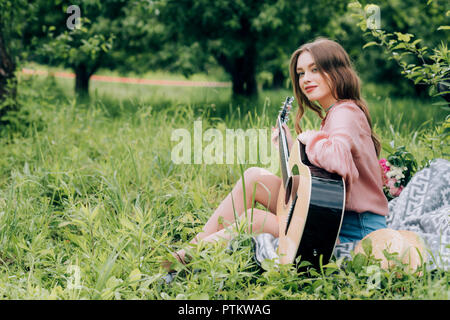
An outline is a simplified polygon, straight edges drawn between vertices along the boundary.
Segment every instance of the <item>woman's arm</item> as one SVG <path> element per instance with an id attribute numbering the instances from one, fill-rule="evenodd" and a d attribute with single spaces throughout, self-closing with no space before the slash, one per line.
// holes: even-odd
<path id="1" fill-rule="evenodd" d="M 340 106 L 339 110 L 335 110 L 332 116 L 327 119 L 327 125 L 323 130 L 317 131 L 309 130 L 299 135 L 298 139 L 306 145 L 306 152 L 311 163 L 328 171 L 336 173 L 343 177 L 350 184 L 359 177 L 359 173 L 354 161 L 354 156 L 357 156 L 358 150 L 361 146 L 359 137 L 361 133 L 361 128 L 358 110 L 356 110 L 352 107 Z"/>

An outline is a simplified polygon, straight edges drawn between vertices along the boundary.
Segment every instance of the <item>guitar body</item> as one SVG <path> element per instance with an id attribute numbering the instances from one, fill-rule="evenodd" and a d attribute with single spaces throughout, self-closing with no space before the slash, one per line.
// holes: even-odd
<path id="1" fill-rule="evenodd" d="M 345 182 L 339 175 L 330 173 L 320 168 L 314 166 L 308 161 L 305 151 L 305 147 L 300 141 L 296 140 L 293 145 L 289 157 L 288 164 L 290 175 L 286 182 L 281 184 L 277 206 L 277 214 L 279 226 L 279 244 L 278 251 L 281 264 L 293 263 L 299 255 L 301 260 L 310 262 L 315 268 L 319 268 L 321 258 L 323 264 L 327 264 L 331 257 L 339 235 L 345 208 Z"/>

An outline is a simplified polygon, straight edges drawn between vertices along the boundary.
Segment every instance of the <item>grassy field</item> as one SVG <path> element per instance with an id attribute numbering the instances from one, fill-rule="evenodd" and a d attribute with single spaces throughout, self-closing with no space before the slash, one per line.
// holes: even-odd
<path id="1" fill-rule="evenodd" d="M 17 114 L 11 115 L 12 127 L 1 134 L 0 146 L 0 299 L 448 299 L 448 274 L 441 270 L 430 272 L 423 266 L 421 275 L 404 273 L 400 268 L 380 274 L 379 287 L 372 287 L 367 267 L 376 262 L 359 257 L 350 262 L 335 261 L 308 277 L 296 274 L 291 265 L 278 268 L 268 262 L 266 271 L 261 271 L 253 264 L 249 245 L 231 254 L 224 250 L 223 244 L 204 244 L 187 249 L 192 261 L 186 266 L 176 265 L 181 274 L 168 286 L 162 279 L 165 274 L 159 263 L 169 257 L 169 251 L 179 249 L 199 231 L 210 215 L 238 180 L 243 168 L 258 164 L 206 164 L 176 165 L 171 160 L 171 150 L 175 144 L 170 138 L 174 129 L 185 128 L 192 133 L 194 121 L 200 119 L 204 129 L 216 128 L 223 132 L 228 128 L 260 128 L 270 130 L 282 101 L 290 92 L 286 90 L 261 92 L 258 99 L 247 101 L 230 100 L 230 88 L 185 88 L 157 87 L 91 82 L 91 101 L 76 101 L 72 91 L 73 81 L 43 77 L 23 77 L 20 82 L 19 100 L 23 107 Z M 410 98 L 388 98 L 383 96 L 381 87 L 364 93 L 369 103 L 376 130 L 384 142 L 405 145 L 420 163 L 449 154 L 448 145 L 439 139 L 440 130 L 438 124 L 444 120 L 447 112 L 432 105 L 433 101 L 421 101 Z M 309 114 L 304 124 L 306 128 L 317 128 L 319 121 Z M 242 235 L 244 245 L 249 235 Z"/>

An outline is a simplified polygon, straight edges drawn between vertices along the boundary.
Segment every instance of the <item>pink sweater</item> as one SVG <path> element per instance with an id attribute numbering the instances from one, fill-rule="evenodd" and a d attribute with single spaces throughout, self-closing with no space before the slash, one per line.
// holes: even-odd
<path id="1" fill-rule="evenodd" d="M 336 103 L 328 112 L 327 117 L 323 120 L 319 131 L 309 130 L 301 134 L 306 145 L 306 153 L 311 163 L 328 171 L 336 173 L 344 178 L 346 185 L 346 210 L 361 212 L 368 211 L 386 216 L 388 212 L 388 203 L 382 189 L 383 184 L 380 167 L 371 136 L 371 131 L 365 115 L 355 102 L 350 100 L 344 100 Z"/>

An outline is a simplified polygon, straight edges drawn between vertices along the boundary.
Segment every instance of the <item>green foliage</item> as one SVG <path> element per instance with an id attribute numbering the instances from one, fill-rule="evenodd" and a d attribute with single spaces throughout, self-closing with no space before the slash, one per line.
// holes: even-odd
<path id="1" fill-rule="evenodd" d="M 390 271 L 379 271 L 378 262 L 369 256 L 355 255 L 352 261 L 334 260 L 319 269 L 297 275 L 294 266 L 278 266 L 272 261 L 264 261 L 263 270 L 256 268 L 246 227 L 240 226 L 241 233 L 229 250 L 225 250 L 226 243 L 204 244 L 185 247 L 189 258 L 187 265 L 175 264 L 180 273 L 169 286 L 162 279 L 165 273 L 160 266 L 161 261 L 170 257 L 169 252 L 183 247 L 201 229 L 211 213 L 239 178 L 243 168 L 238 165 L 174 165 L 170 159 L 171 133 L 174 128 L 190 128 L 194 120 L 201 116 L 206 127 L 231 128 L 239 127 L 270 128 L 278 112 L 279 98 L 284 92 L 264 92 L 265 108 L 256 107 L 264 101 L 255 102 L 255 108 L 244 113 L 234 104 L 226 119 L 218 118 L 213 109 L 212 101 L 217 109 L 230 107 L 230 89 L 196 88 L 181 90 L 98 83 L 93 98 L 87 105 L 76 99 L 68 88 L 73 84 L 51 78 L 21 77 L 18 97 L 26 109 L 20 114 L 19 129 L 3 132 L 0 142 L 0 296 L 4 299 L 358 299 L 448 299 L 446 289 L 449 274 L 439 269 L 432 273 L 423 268 L 422 274 L 409 274 L 399 266 Z M 419 160 L 428 155 L 421 140 L 410 138 L 417 133 L 409 129 L 415 125 L 403 127 L 393 121 L 375 129 L 386 141 L 395 140 L 395 145 L 404 145 Z M 384 101 L 370 103 L 374 122 L 384 117 Z M 410 101 L 392 100 L 394 107 L 400 109 L 409 107 Z M 425 117 L 434 118 L 435 113 L 424 105 L 418 105 Z M 433 123 L 422 127 L 421 132 L 433 135 Z M 391 124 L 397 133 L 389 137 Z M 436 147 L 435 156 L 442 157 L 440 149 Z M 319 126 L 308 114 L 311 125 Z M 364 246 L 365 251 L 370 252 L 370 246 Z M 132 95 L 125 96 L 121 89 Z M 402 124 L 412 120 L 402 119 Z"/>
<path id="2" fill-rule="evenodd" d="M 272 261 L 264 261 L 262 271 L 254 263 L 245 223 L 238 226 L 239 237 L 227 252 L 222 243 L 187 246 L 188 264 L 174 266 L 181 272 L 170 285 L 164 284 L 161 261 L 172 257 L 168 252 L 181 248 L 197 233 L 240 176 L 245 166 L 231 165 L 174 165 L 170 159 L 171 133 L 174 128 L 191 128 L 193 121 L 201 116 L 205 128 L 270 128 L 278 112 L 280 97 L 290 93 L 282 91 L 262 91 L 263 97 L 250 100 L 232 100 L 229 88 L 169 88 L 93 83 L 95 96 L 89 103 L 74 96 L 70 81 L 51 78 L 40 79 L 22 77 L 17 98 L 22 108 L 6 115 L 10 124 L 1 131 L 0 142 L 0 298 L 10 299 L 447 299 L 448 273 L 440 269 L 430 272 L 423 265 L 420 273 L 407 273 L 400 262 L 393 270 L 382 271 L 371 253 L 371 243 L 363 243 L 364 254 L 353 255 L 351 261 L 338 260 L 298 275 L 294 266 L 278 266 Z M 54 64 L 62 62 L 69 66 L 85 64 L 91 74 L 102 64 L 123 71 L 143 72 L 156 66 L 189 75 L 219 64 L 231 75 L 237 67 L 251 63 L 252 72 L 269 86 L 278 71 L 286 77 L 289 54 L 301 44 L 321 34 L 342 41 L 353 57 L 360 56 L 359 35 L 344 23 L 348 16 L 344 2 L 337 1 L 239 1 L 80 1 L 83 23 L 80 29 L 68 31 L 65 24 L 67 4 L 60 1 L 0 1 L 0 27 L 6 32 L 15 58 L 23 51 L 27 57 Z M 447 80 L 448 49 L 441 37 L 449 32 L 437 0 L 419 6 L 412 0 L 380 1 L 383 21 L 396 30 L 378 34 L 378 45 L 389 48 L 392 62 L 398 63 L 409 79 L 430 85 Z M 408 98 L 386 98 L 386 86 L 380 86 L 367 93 L 375 130 L 383 138 L 384 153 L 393 153 L 392 161 L 416 160 L 418 170 L 432 159 L 449 156 L 449 118 L 439 123 L 448 113 L 431 107 L 431 101 Z M 365 67 L 381 61 L 379 69 L 391 76 L 394 70 L 369 44 L 364 51 L 374 55 L 359 67 L 369 75 L 378 71 Z M 318 128 L 318 120 L 308 113 L 303 120 L 309 129 Z M 405 148 L 390 151 L 388 141 Z M 44 49 L 45 56 L 36 57 L 37 48 Z M 297 261 L 302 267 L 309 263 Z M 399 260 L 394 254 L 388 259 Z"/>
<path id="3" fill-rule="evenodd" d="M 17 84 L 15 69 L 21 58 L 26 56 L 21 39 L 23 32 L 24 20 L 27 15 L 28 3 L 22 0 L 14 1 L 1 0 L 0 3 L 0 125 L 4 125 L 7 121 L 4 116 L 11 111 L 16 111 L 19 107 L 16 100 Z"/>
<path id="4" fill-rule="evenodd" d="M 25 52 L 22 41 L 25 26 L 28 16 L 33 14 L 33 4 L 30 4 L 25 0 L 12 1 L 8 0 L 0 0 L 0 32 L 7 47 L 8 53 L 12 56 L 16 63 L 18 62 L 19 58 L 24 56 Z"/>
<path id="5" fill-rule="evenodd" d="M 367 43 L 362 47 L 365 48 L 372 46 L 379 46 L 385 49 L 385 52 L 389 55 L 389 59 L 393 59 L 402 68 L 402 73 L 406 78 L 411 80 L 416 84 L 424 84 L 430 86 L 431 89 L 430 94 L 442 95 L 446 92 L 436 93 L 436 89 L 439 83 L 448 84 L 450 72 L 450 52 L 448 49 L 446 41 L 440 40 L 440 43 L 430 51 L 429 47 L 423 44 L 424 40 L 421 37 L 414 40 L 415 34 L 396 31 L 390 32 L 380 29 L 367 29 L 367 17 L 358 11 L 361 9 L 361 4 L 357 1 L 350 4 L 350 7 L 356 10 L 355 16 L 359 19 L 358 25 L 362 31 L 367 31 L 365 35 L 371 35 L 375 40 Z M 439 37 L 449 38 L 445 36 L 446 26 L 440 26 L 437 28 Z M 430 1 L 426 5 L 433 7 L 437 5 Z"/>
<path id="6" fill-rule="evenodd" d="M 429 47 L 423 44 L 424 40 L 420 38 L 414 40 L 414 34 L 395 31 L 391 33 L 381 29 L 367 29 L 367 17 L 360 12 L 361 4 L 357 0 L 348 6 L 356 11 L 355 15 L 359 20 L 358 26 L 369 35 L 376 39 L 365 44 L 363 48 L 378 46 L 384 48 L 390 59 L 394 60 L 401 67 L 403 76 L 417 84 L 423 84 L 429 86 L 429 95 L 434 96 L 441 96 L 445 98 L 446 102 L 433 103 L 437 105 L 444 105 L 443 109 L 447 112 L 445 118 L 433 131 L 418 135 L 427 150 L 426 154 L 431 156 L 425 156 L 418 167 L 413 156 L 402 147 L 393 150 L 393 146 L 383 145 L 384 149 L 391 154 L 387 160 L 396 166 L 402 167 L 406 166 L 408 170 L 404 182 L 408 182 L 415 170 L 427 166 L 431 160 L 437 158 L 440 153 L 444 158 L 449 156 L 449 107 L 448 102 L 450 81 L 450 52 L 447 47 L 447 43 L 441 40 L 439 44 L 430 51 Z M 433 13 L 438 15 L 434 22 L 443 23 L 443 14 L 436 2 L 428 1 L 425 9 L 430 9 Z M 444 36 L 449 27 L 440 25 L 437 29 L 439 37 Z M 450 11 L 446 11 L 445 16 L 449 15 Z M 428 32 L 421 29 L 425 35 Z M 425 41 L 430 42 L 429 37 Z M 421 18 L 427 19 L 420 14 Z"/>
<path id="7" fill-rule="evenodd" d="M 121 25 L 124 19 L 125 9 L 128 6 L 132 7 L 137 1 L 126 2 L 119 0 L 97 1 L 76 1 L 70 4 L 79 6 L 80 10 L 78 19 L 79 23 L 75 25 L 74 29 L 68 27 L 68 23 L 77 22 L 67 10 L 69 5 L 57 0 L 53 1 L 38 1 L 35 5 L 39 18 L 37 22 L 39 29 L 32 24 L 27 25 L 26 30 L 31 39 L 32 47 L 36 48 L 34 59 L 53 64 L 60 64 L 72 68 L 76 75 L 75 91 L 84 95 L 88 94 L 90 76 L 101 67 L 116 41 L 121 42 L 126 41 L 126 34 L 122 33 Z"/>
<path id="8" fill-rule="evenodd" d="M 289 86 L 287 65 L 291 53 L 300 45 L 319 36 L 327 36 L 340 42 L 347 49 L 364 81 L 384 81 L 386 94 L 414 94 L 414 87 L 401 79 L 396 60 L 389 61 L 373 48 L 367 47 L 361 54 L 362 38 L 350 19 L 350 12 L 343 1 L 294 1 L 217 1 L 213 3 L 206 1 L 124 1 L 120 0 L 98 1 L 74 1 L 70 4 L 80 5 L 84 30 L 69 31 L 66 26 L 68 4 L 58 0 L 52 1 L 15 2 L 3 0 L 2 6 L 14 9 L 14 14 L 3 19 L 7 30 L 17 30 L 10 33 L 11 45 L 14 57 L 22 56 L 27 59 L 51 65 L 63 64 L 72 68 L 75 64 L 80 66 L 76 72 L 84 81 L 101 66 L 125 73 L 131 71 L 142 74 L 150 70 L 163 70 L 180 73 L 187 77 L 197 72 L 208 72 L 212 69 L 223 68 L 234 84 L 235 92 L 246 94 L 256 93 L 256 88 L 278 87 L 285 88 Z M 391 37 L 397 41 L 398 34 L 404 41 L 409 34 L 420 34 L 423 40 L 415 47 L 422 49 L 421 45 L 445 51 L 446 40 L 441 47 L 442 36 L 448 32 L 444 16 L 441 12 L 442 0 L 435 1 L 428 5 L 420 4 L 413 0 L 395 1 L 379 1 L 384 26 L 396 28 Z M 406 61 L 407 65 L 419 65 L 419 61 Z M 432 64 L 426 56 L 424 60 L 428 66 Z M 16 23 L 8 23 L 14 16 Z M 417 92 L 422 87 L 418 81 Z M 430 66 L 430 75 L 434 71 Z"/>
<path id="9" fill-rule="evenodd" d="M 238 95 L 245 95 L 250 96 L 256 93 L 257 89 L 255 76 L 264 70 L 287 78 L 289 58 L 291 53 L 304 42 L 311 40 L 316 36 L 323 33 L 325 27 L 332 17 L 340 14 L 343 9 L 342 4 L 331 1 L 305 1 L 301 2 L 291 1 L 235 1 L 223 0 L 214 2 L 202 0 L 177 2 L 171 1 L 159 1 L 157 5 L 160 12 L 159 19 L 164 24 L 174 40 L 181 44 L 187 44 L 198 43 L 199 47 L 207 54 L 212 56 L 219 65 L 229 74 L 233 84 L 233 92 Z"/>
<path id="10" fill-rule="evenodd" d="M 114 34 L 106 35 L 97 32 L 93 30 L 91 21 L 87 18 L 81 16 L 80 20 L 81 26 L 72 30 L 67 30 L 56 36 L 54 35 L 55 27 L 51 26 L 48 29 L 50 41 L 42 46 L 40 53 L 45 56 L 51 56 L 57 61 L 63 61 L 68 66 L 75 68 L 81 64 L 87 64 L 93 67 L 103 55 L 103 53 L 107 53 L 112 47 L 114 38 Z"/>
<path id="11" fill-rule="evenodd" d="M 395 142 L 391 140 L 391 144 L 383 143 L 383 149 L 390 154 L 387 158 L 388 162 L 396 167 L 402 168 L 406 167 L 407 172 L 404 178 L 404 185 L 406 185 L 417 170 L 417 165 L 416 161 L 414 157 L 411 153 L 406 150 L 405 146 L 395 146 Z"/>
<path id="12" fill-rule="evenodd" d="M 450 117 L 447 117 L 441 124 L 435 127 L 433 131 L 429 132 L 425 132 L 421 137 L 424 145 L 427 146 L 427 153 L 429 156 L 424 159 L 421 166 L 427 165 L 431 160 L 436 158 L 441 157 L 448 159 L 450 156 Z"/>

